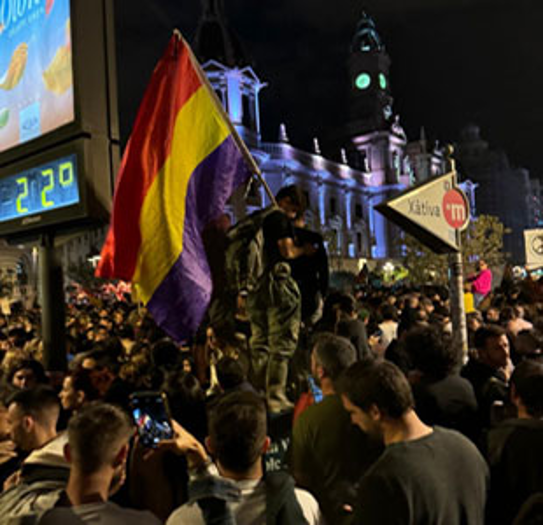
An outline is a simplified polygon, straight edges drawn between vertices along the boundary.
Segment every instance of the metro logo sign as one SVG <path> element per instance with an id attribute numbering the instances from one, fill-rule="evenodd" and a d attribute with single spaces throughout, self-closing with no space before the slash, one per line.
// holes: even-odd
<path id="1" fill-rule="evenodd" d="M 466 197 L 460 189 L 456 188 L 452 188 L 445 193 L 442 203 L 442 211 L 447 222 L 453 229 L 464 229 L 468 225 L 469 217 L 469 211 Z"/>
<path id="2" fill-rule="evenodd" d="M 379 204 L 376 208 L 382 214 L 435 251 L 441 253 L 458 251 L 460 247 L 459 232 L 468 226 L 470 218 L 470 211 L 468 201 L 461 189 L 457 187 L 457 176 L 455 172 L 451 172 L 420 184 L 383 203 Z"/>

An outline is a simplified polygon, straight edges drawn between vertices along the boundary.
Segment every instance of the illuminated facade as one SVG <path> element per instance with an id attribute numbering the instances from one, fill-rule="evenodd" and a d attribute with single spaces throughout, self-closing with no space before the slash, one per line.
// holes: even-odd
<path id="1" fill-rule="evenodd" d="M 298 184 L 306 193 L 310 206 L 306 217 L 308 226 L 324 235 L 330 255 L 346 258 L 383 258 L 400 256 L 403 246 L 400 231 L 374 210 L 374 206 L 416 182 L 427 178 L 429 174 L 407 153 L 407 139 L 398 117 L 393 112 L 393 101 L 389 80 L 390 60 L 372 19 L 364 13 L 357 26 L 351 45 L 348 66 L 351 82 L 349 87 L 350 107 L 350 120 L 346 127 L 347 135 L 344 148 L 339 149 L 336 160 L 323 156 L 317 137 L 312 152 L 301 150 L 290 143 L 285 125 L 280 126 L 276 142 L 262 140 L 260 128 L 259 93 L 266 85 L 249 65 L 249 61 L 235 33 L 230 29 L 220 0 L 203 1 L 203 14 L 195 36 L 194 49 L 212 85 L 240 135 L 245 141 L 261 169 L 267 183 L 275 194 L 283 185 Z M 268 201 L 264 188 L 255 181 L 249 191 L 247 202 L 249 210 L 266 206 Z M 432 174 L 444 173 L 445 162 L 439 149 L 432 156 Z"/>
<path id="2" fill-rule="evenodd" d="M 437 144 L 429 145 L 423 134 L 418 141 L 408 142 L 398 117 L 393 112 L 393 100 L 389 78 L 390 60 L 372 19 L 364 13 L 356 28 L 346 62 L 351 81 L 347 87 L 350 104 L 350 118 L 346 126 L 345 140 L 335 159 L 326 158 L 321 151 L 319 140 L 315 137 L 312 151 L 305 151 L 291 144 L 286 126 L 280 125 L 276 142 L 262 139 L 259 103 L 260 92 L 267 86 L 249 64 L 250 60 L 236 34 L 231 29 L 225 16 L 222 0 L 203 0 L 203 13 L 196 32 L 193 47 L 213 87 L 239 134 L 244 139 L 274 194 L 284 185 L 297 184 L 306 192 L 310 206 L 305 218 L 309 227 L 322 233 L 326 241 L 329 254 L 353 262 L 347 267 L 354 271 L 362 258 L 387 258 L 401 256 L 403 243 L 401 231 L 372 208 L 377 204 L 416 183 L 445 172 L 446 164 L 442 150 Z M 62 255 L 65 269 L 76 267 L 97 255 L 105 229 L 77 237 L 63 246 Z M 255 180 L 250 187 L 245 201 L 238 195 L 228 209 L 233 219 L 269 203 L 263 187 Z M 475 210 L 475 186 L 469 180 L 462 185 L 469 198 L 473 215 Z"/>

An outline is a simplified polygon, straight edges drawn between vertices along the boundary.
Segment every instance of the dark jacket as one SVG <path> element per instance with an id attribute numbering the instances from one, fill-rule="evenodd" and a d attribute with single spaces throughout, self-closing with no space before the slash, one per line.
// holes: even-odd
<path id="1" fill-rule="evenodd" d="M 511 524 L 524 502 L 535 493 L 542 493 L 543 487 L 543 451 L 542 447 L 543 435 L 542 419 L 523 419 L 515 418 L 506 420 L 489 432 L 487 443 L 487 458 L 490 466 L 491 476 L 491 490 L 488 505 L 487 522 L 493 524 Z"/>

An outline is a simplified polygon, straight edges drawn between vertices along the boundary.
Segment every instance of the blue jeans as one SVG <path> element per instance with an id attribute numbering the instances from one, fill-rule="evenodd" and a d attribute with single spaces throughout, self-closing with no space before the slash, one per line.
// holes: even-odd
<path id="1" fill-rule="evenodd" d="M 478 307 L 483 300 L 485 299 L 486 295 L 484 294 L 477 293 L 473 293 L 474 303 L 475 308 L 479 308 Z"/>

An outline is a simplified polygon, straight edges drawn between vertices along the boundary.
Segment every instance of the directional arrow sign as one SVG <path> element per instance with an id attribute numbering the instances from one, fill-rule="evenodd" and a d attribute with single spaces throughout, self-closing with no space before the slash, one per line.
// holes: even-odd
<path id="1" fill-rule="evenodd" d="M 393 198 L 380 204 L 375 207 L 378 211 L 433 250 L 439 253 L 459 251 L 460 246 L 459 232 L 468 226 L 470 217 L 468 200 L 460 188 L 456 186 L 457 178 L 456 171 L 440 176 L 413 187 Z"/>

